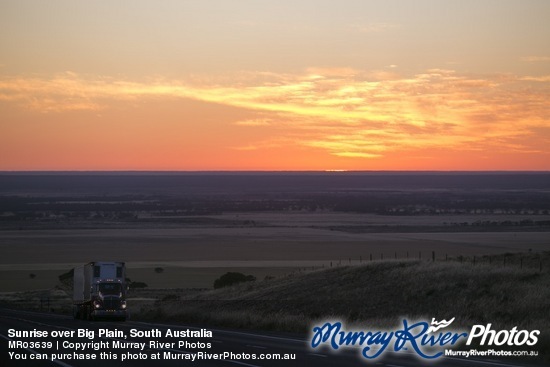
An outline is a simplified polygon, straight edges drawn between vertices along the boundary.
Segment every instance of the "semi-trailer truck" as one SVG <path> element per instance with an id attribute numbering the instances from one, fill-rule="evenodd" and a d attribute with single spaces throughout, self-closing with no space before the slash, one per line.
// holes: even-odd
<path id="1" fill-rule="evenodd" d="M 76 319 L 82 319 L 91 320 L 104 317 L 122 320 L 127 320 L 128 314 L 126 299 L 126 272 L 124 262 L 101 262 L 91 262 L 73 269 L 73 317 Z"/>

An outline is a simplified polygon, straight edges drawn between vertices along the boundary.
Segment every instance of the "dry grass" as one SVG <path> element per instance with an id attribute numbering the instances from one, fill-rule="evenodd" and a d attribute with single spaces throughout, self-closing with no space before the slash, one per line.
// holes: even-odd
<path id="1" fill-rule="evenodd" d="M 4 292 L 0 293 L 0 307 L 4 307 L 45 312 L 52 312 L 64 314 L 71 314 L 72 310 L 72 299 L 68 294 L 66 290 L 58 286 L 48 289 L 35 291 L 15 292 Z"/>
<path id="2" fill-rule="evenodd" d="M 389 328 L 395 327 L 403 316 L 411 320 L 449 319 L 456 316 L 455 326 L 469 329 L 474 324 L 492 323 L 494 329 L 538 329 L 542 332 L 537 348 L 548 357 L 550 342 L 550 320 L 547 315 L 550 304 L 550 272 L 533 268 L 523 269 L 493 265 L 475 265 L 453 261 L 436 263 L 415 261 L 376 261 L 362 266 L 348 266 L 291 275 L 276 279 L 243 284 L 219 290 L 211 290 L 188 296 L 180 295 L 178 299 L 167 299 L 158 301 L 152 306 L 143 310 L 138 317 L 149 319 L 164 319 L 243 328 L 268 329 L 303 332 L 307 331 L 315 321 L 334 318 L 350 323 Z M 550 252 L 543 255 L 546 262 L 550 261 Z"/>

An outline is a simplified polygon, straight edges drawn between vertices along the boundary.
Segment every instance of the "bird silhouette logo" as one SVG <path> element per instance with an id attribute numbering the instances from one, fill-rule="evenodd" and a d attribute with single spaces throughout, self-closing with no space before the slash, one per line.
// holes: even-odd
<path id="1" fill-rule="evenodd" d="M 431 333 L 447 327 L 455 320 L 455 317 L 452 318 L 452 319 L 448 321 L 444 319 L 438 322 L 435 318 L 432 318 L 431 326 L 428 328 L 427 333 Z"/>

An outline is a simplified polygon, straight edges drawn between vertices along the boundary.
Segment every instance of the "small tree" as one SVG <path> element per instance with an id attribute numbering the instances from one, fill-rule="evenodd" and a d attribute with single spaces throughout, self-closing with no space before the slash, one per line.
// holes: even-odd
<path id="1" fill-rule="evenodd" d="M 237 272 L 228 272 L 219 278 L 215 280 L 214 285 L 214 289 L 230 286 L 239 283 L 251 281 L 255 281 L 257 278 L 252 275 L 247 275 Z"/>

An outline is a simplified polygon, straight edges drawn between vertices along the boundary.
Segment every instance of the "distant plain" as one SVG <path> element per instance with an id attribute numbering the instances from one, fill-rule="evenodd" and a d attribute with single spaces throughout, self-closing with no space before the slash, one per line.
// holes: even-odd
<path id="1" fill-rule="evenodd" d="M 255 174 L 184 175 L 124 175 L 108 174 L 24 175 L 4 174 L 0 186 L 0 252 L 0 291 L 48 288 L 55 285 L 57 276 L 76 265 L 97 260 L 119 260 L 128 263 L 130 277 L 154 287 L 177 288 L 209 287 L 216 277 L 233 268 L 260 277 L 279 275 L 303 268 L 356 264 L 374 259 L 430 259 L 434 251 L 437 258 L 540 251 L 547 250 L 550 236 L 550 175 L 545 173 L 461 174 L 321 174 Z M 153 273 L 155 266 L 165 269 L 162 275 Z"/>

